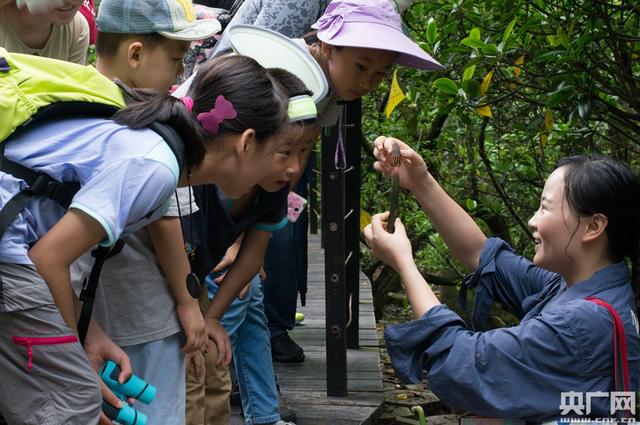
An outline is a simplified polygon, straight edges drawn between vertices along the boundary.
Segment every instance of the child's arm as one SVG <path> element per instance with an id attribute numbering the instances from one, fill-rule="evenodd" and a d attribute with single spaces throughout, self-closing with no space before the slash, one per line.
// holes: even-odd
<path id="1" fill-rule="evenodd" d="M 176 308 L 179 319 L 187 338 L 182 352 L 186 353 L 198 350 L 207 342 L 204 320 L 200 311 L 197 299 L 192 298 L 187 290 L 186 277 L 191 271 L 188 259 L 184 249 L 181 224 L 179 218 L 166 216 L 155 221 L 147 226 L 156 257 L 166 277 L 169 286 L 176 300 Z"/>
<path id="2" fill-rule="evenodd" d="M 262 265 L 271 233 L 253 228 L 246 232 L 236 260 L 231 266 L 225 275 L 218 291 L 205 315 L 206 320 L 214 319 L 219 320 L 232 302 L 234 298 L 238 296 L 243 287 L 258 273 Z"/>
<path id="3" fill-rule="evenodd" d="M 238 238 L 227 250 L 221 261 L 215 266 L 212 272 L 220 272 L 230 267 L 234 263 L 240 249 L 244 235 L 244 233 L 238 237 Z M 224 277 L 224 275 L 218 277 L 213 280 L 217 283 L 221 282 Z"/>
<path id="4" fill-rule="evenodd" d="M 376 139 L 374 153 L 377 160 L 374 165 L 375 169 L 389 175 L 393 170 L 390 158 L 391 148 L 395 142 L 399 145 L 401 153 L 401 163 L 399 173 L 401 186 L 411 191 L 418 201 L 424 211 L 455 256 L 472 272 L 477 268 L 486 237 L 470 215 L 464 211 L 444 190 L 435 180 L 429 172 L 423 159 L 416 152 L 403 142 L 397 139 L 381 136 Z"/>
<path id="5" fill-rule="evenodd" d="M 38 272 L 44 279 L 48 285 L 63 318 L 72 330 L 77 333 L 76 314 L 74 304 L 75 295 L 72 289 L 69 269 L 72 263 L 85 252 L 89 250 L 103 239 L 106 235 L 104 228 L 95 220 L 80 210 L 71 209 L 30 249 L 29 255 Z"/>
<path id="6" fill-rule="evenodd" d="M 73 331 L 77 334 L 77 318 L 75 306 L 77 299 L 72 289 L 69 269 L 71 265 L 78 257 L 101 241 L 106 235 L 104 228 L 95 220 L 80 210 L 71 209 L 29 250 L 29 255 L 34 265 L 47 284 L 64 320 Z M 121 369 L 120 379 L 122 383 L 130 376 L 132 371 L 128 356 L 104 334 L 97 324 L 91 321 L 85 343 L 85 350 L 91 359 L 94 366 L 100 365 L 107 359 L 113 359 L 120 365 Z M 121 407 L 121 402 L 106 386 L 102 385 L 102 391 L 104 399 L 116 407 Z"/>

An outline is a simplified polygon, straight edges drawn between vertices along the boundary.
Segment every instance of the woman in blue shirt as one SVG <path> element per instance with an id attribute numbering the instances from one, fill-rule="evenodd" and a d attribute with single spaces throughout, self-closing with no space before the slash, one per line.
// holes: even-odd
<path id="1" fill-rule="evenodd" d="M 441 304 L 417 269 L 403 225 L 398 219 L 394 235 L 387 233 L 384 226 L 389 213 L 377 214 L 365 231 L 365 238 L 374 255 L 395 269 L 406 287 L 415 321 L 387 328 L 385 336 L 395 371 L 405 380 L 419 383 L 423 369 L 427 369 L 430 388 L 446 403 L 481 415 L 538 421 L 571 416 L 610 417 L 610 397 L 591 397 L 589 412 L 583 403 L 563 410 L 563 393 L 574 392 L 589 397 L 589 393 L 614 391 L 614 349 L 612 319 L 607 309 L 584 299 L 595 297 L 612 305 L 622 319 L 628 350 L 629 391 L 637 391 L 640 381 L 640 340 L 633 293 L 624 259 L 637 254 L 640 237 L 640 181 L 628 168 L 607 158 L 572 157 L 563 160 L 548 178 L 542 193 L 540 207 L 529 222 L 535 242 L 535 255 L 532 262 L 515 254 L 503 240 L 486 237 L 470 216 L 444 192 L 429 172 L 422 158 L 401 141 L 383 136 L 376 140 L 376 169 L 387 174 L 398 172 L 401 185 L 412 192 L 453 253 L 473 274 L 468 282 L 477 287 L 474 323 L 486 318 L 492 299 L 497 300 L 522 321 L 518 326 L 481 332 L 471 332 L 459 316 Z M 396 171 L 391 164 L 390 153 L 393 142 L 401 147 L 401 165 Z"/>

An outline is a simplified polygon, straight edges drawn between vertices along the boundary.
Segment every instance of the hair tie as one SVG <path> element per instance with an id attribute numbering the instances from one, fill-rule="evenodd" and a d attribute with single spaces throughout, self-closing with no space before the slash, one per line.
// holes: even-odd
<path id="1" fill-rule="evenodd" d="M 221 123 L 226 119 L 236 119 L 237 113 L 233 106 L 233 104 L 227 100 L 220 94 L 216 99 L 214 107 L 208 112 L 200 113 L 197 115 L 197 119 L 205 130 L 214 135 L 218 133 L 220 123 Z"/>
<path id="2" fill-rule="evenodd" d="M 185 105 L 186 109 L 190 112 L 192 111 L 194 102 L 192 98 L 188 96 L 183 96 L 185 97 L 180 97 L 181 102 Z"/>

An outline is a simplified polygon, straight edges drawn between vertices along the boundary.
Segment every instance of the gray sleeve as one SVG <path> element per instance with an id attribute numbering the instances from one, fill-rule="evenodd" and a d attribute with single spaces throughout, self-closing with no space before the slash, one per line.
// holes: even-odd
<path id="1" fill-rule="evenodd" d="M 318 117 L 316 122 L 318 126 L 323 127 L 329 127 L 334 126 L 338 123 L 338 119 L 343 108 L 343 106 L 337 103 L 339 99 L 335 94 L 330 93 L 330 94 L 319 102 L 317 106 L 318 108 Z"/>
<path id="2" fill-rule="evenodd" d="M 198 209 L 191 188 L 184 187 L 176 188 L 176 192 L 169 200 L 169 205 L 165 216 L 172 217 L 186 216 L 199 210 Z M 191 208 L 189 202 L 191 199 Z"/>
<path id="3" fill-rule="evenodd" d="M 253 25 L 276 31 L 288 37 L 300 37 L 306 33 L 318 17 L 319 5 L 319 0 L 301 0 L 297 1 L 285 0 L 245 0 L 229 23 L 229 27 L 239 24 Z M 212 52 L 212 58 L 231 49 L 226 30 Z"/>

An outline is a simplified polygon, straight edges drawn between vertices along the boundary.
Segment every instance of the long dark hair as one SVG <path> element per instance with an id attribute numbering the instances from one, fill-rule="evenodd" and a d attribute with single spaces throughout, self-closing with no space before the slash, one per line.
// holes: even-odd
<path id="1" fill-rule="evenodd" d="M 254 60 L 245 56 L 227 55 L 212 60 L 202 65 L 192 83 L 187 95 L 193 99 L 193 108 L 190 112 L 181 100 L 169 95 L 138 89 L 128 89 L 127 93 L 131 101 L 127 106 L 116 113 L 113 118 L 116 122 L 134 128 L 145 128 L 154 121 L 165 123 L 176 130 L 185 144 L 187 166 L 192 167 L 199 165 L 203 160 L 206 150 L 206 144 L 216 136 L 231 133 L 241 133 L 248 129 L 254 129 L 258 143 L 264 143 L 268 138 L 277 134 L 287 124 L 287 96 L 266 70 Z M 231 102 L 238 115 L 233 119 L 226 119 L 220 123 L 218 132 L 215 136 L 206 131 L 196 119 L 198 113 L 211 111 L 219 94 Z"/>
<path id="2" fill-rule="evenodd" d="M 564 158 L 558 162 L 557 167 L 563 167 L 565 172 L 564 177 L 564 192 L 569 206 L 577 215 L 586 216 L 598 213 L 607 217 L 608 223 L 606 233 L 608 238 L 610 255 L 612 260 L 618 262 L 626 258 L 631 259 L 633 272 L 632 281 L 637 298 L 639 290 L 637 273 L 638 267 L 638 256 L 640 245 L 640 180 L 636 174 L 625 165 L 606 157 L 595 156 L 575 156 Z"/>

